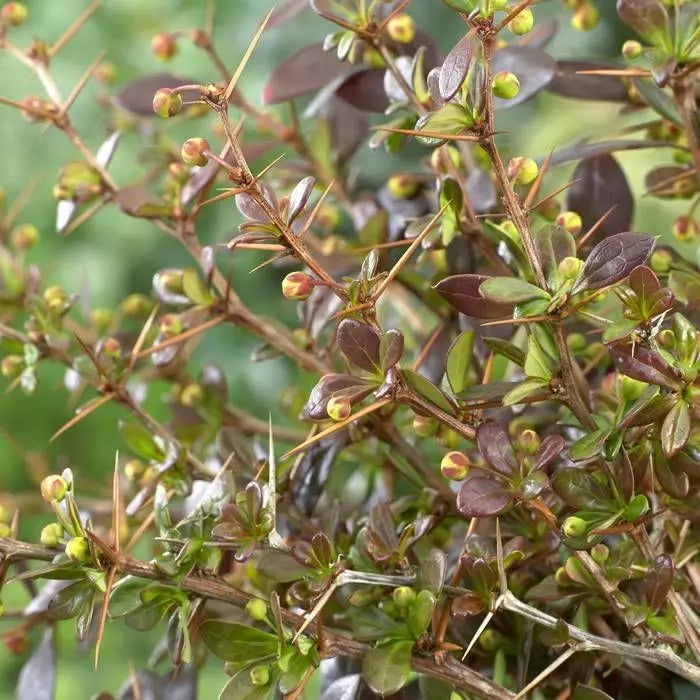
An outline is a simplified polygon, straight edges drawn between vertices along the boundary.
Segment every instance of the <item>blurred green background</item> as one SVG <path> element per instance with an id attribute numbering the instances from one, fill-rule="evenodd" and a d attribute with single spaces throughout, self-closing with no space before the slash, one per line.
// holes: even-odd
<path id="1" fill-rule="evenodd" d="M 65 239 L 54 234 L 55 202 L 51 193 L 60 166 L 77 155 L 63 134 L 26 122 L 17 111 L 3 105 L 0 110 L 0 151 L 3 157 L 2 185 L 10 203 L 32 182 L 34 194 L 18 220 L 35 224 L 41 232 L 41 245 L 29 255 L 43 271 L 45 284 L 59 284 L 79 294 L 88 307 L 112 306 L 130 292 L 149 293 L 153 274 L 162 267 L 190 265 L 186 252 L 151 225 L 106 209 Z M 44 462 L 52 472 L 70 464 L 81 482 L 106 485 L 116 450 L 123 447 L 115 426 L 122 412 L 111 406 L 102 409 L 52 444 L 47 440 L 72 414 L 59 370 L 43 368 L 37 393 L 30 398 L 17 391 L 0 397 L 0 492 L 34 497 L 28 463 Z M 117 69 L 117 87 L 140 75 L 165 69 L 151 54 L 150 41 L 154 33 L 202 26 L 206 8 L 205 0 L 104 0 L 100 9 L 57 58 L 52 66 L 64 97 L 103 48 Z M 545 93 L 530 103 L 499 115 L 498 128 L 506 132 L 500 139 L 506 153 L 538 156 L 578 138 L 597 136 L 641 118 L 619 115 L 615 104 L 573 102 Z M 141 667 L 164 628 L 146 634 L 130 632 L 122 623 L 108 625 L 99 670 L 93 671 L 91 652 L 76 652 L 72 623 L 63 623 L 61 629 L 57 699 L 86 698 L 101 690 L 119 688 L 133 667 Z M 195 366 L 211 361 L 219 363 L 227 373 L 231 398 L 264 418 L 276 405 L 270 386 L 284 386 L 294 371 L 286 360 L 251 365 L 247 359 L 257 340 L 228 326 L 211 333 L 195 354 Z M 240 84 L 243 94 L 259 106 L 262 86 L 271 67 L 295 49 L 321 39 L 331 26 L 307 11 L 294 21 L 266 33 Z M 568 24 L 569 15 L 557 0 L 536 6 L 535 15 L 539 21 L 559 11 L 563 26 L 548 50 L 556 57 L 614 56 L 629 33 L 615 19 L 613 1 L 600 0 L 599 7 L 607 19 L 590 33 L 575 32 Z M 273 0 L 221 0 L 215 3 L 215 39 L 223 59 L 233 69 Z M 254 309 L 293 323 L 294 306 L 278 300 L 279 271 L 268 268 L 250 277 L 247 271 L 262 259 L 251 253 L 239 253 L 232 265 L 235 288 Z M 88 6 L 87 0 L 28 1 L 29 23 L 11 33 L 11 40 L 21 47 L 39 37 L 51 43 Z M 463 30 L 452 12 L 437 0 L 414 0 L 409 10 L 416 20 L 437 38 L 443 50 L 449 49 Z M 71 118 L 89 147 L 95 149 L 108 133 L 108 120 L 97 104 L 97 88 L 90 84 L 71 109 Z M 0 95 L 15 99 L 42 94 L 41 86 L 28 69 L 0 51 Z M 638 200 L 635 229 L 667 237 L 680 207 L 645 197 Z M 365 148 L 360 153 L 362 187 L 376 189 L 393 169 L 417 169 L 417 164 Z M 144 148 L 143 136 L 134 131 L 124 136 L 110 170 L 119 184 L 127 182 L 143 170 L 137 159 Z M 183 39 L 177 56 L 167 68 L 203 81 L 219 79 L 202 53 Z M 225 241 L 234 233 L 240 217 L 228 201 L 206 215 L 201 230 L 208 241 Z M 635 192 L 641 192 L 644 173 L 655 163 L 668 161 L 668 152 L 639 151 L 619 156 Z M 4 653 L 0 653 L 0 697 L 11 697 L 24 658 Z M 225 680 L 220 663 L 211 663 L 200 677 L 201 698 L 215 697 Z M 28 514 L 21 519 L 21 536 L 35 539 L 47 516 Z M 4 595 L 8 609 L 25 602 L 19 587 L 11 586 Z M 156 393 L 151 394 L 148 409 L 164 420 L 168 415 Z M 551 189 L 564 182 L 572 168 L 559 168 L 548 181 Z M 199 133 L 178 132 L 174 137 L 210 136 L 211 119 L 205 119 Z"/>

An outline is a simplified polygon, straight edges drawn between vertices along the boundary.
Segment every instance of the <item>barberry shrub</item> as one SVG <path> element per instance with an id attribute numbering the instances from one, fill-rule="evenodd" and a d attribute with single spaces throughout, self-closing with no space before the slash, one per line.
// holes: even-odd
<path id="1" fill-rule="evenodd" d="M 120 697 L 195 697 L 196 675 L 205 663 L 221 666 L 221 699 L 405 697 L 410 698 L 669 698 L 700 683 L 700 382 L 700 274 L 697 257 L 700 155 L 697 78 L 700 67 L 699 5 L 689 0 L 617 0 L 615 12 L 599 13 L 594 0 L 566 0 L 553 21 L 537 21 L 543 1 L 444 0 L 463 35 L 453 47 L 444 47 L 410 16 L 408 2 L 384 0 L 288 0 L 263 20 L 233 72 L 224 66 L 210 30 L 162 28 L 151 44 L 158 59 L 175 61 L 187 41 L 212 58 L 204 83 L 167 73 L 146 75 L 110 94 L 110 66 L 95 62 L 65 100 L 53 80 L 62 47 L 89 20 L 97 2 L 54 45 L 38 39 L 25 51 L 12 42 L 14 28 L 32 17 L 19 1 L 0 8 L 1 48 L 33 70 L 46 94 L 1 102 L 44 130 L 62 132 L 77 149 L 56 180 L 56 232 L 66 237 L 104 206 L 153 223 L 154 234 L 192 254 L 190 267 L 154 270 L 152 295 L 131 294 L 116 308 L 76 314 L 77 290 L 46 284 L 31 258 L 40 232 L 7 214 L 2 229 L 2 370 L 10 388 L 33 393 L 41 364 L 64 367 L 67 389 L 79 408 L 56 433 L 62 434 L 110 402 L 123 412 L 110 489 L 68 469 L 39 475 L 41 498 L 53 520 L 30 542 L 17 539 L 19 510 L 0 512 L 0 585 L 28 590 L 27 607 L 5 611 L 4 646 L 28 657 L 18 680 L 17 698 L 36 700 L 53 697 L 56 623 L 70 618 L 98 658 L 103 635 L 114 624 L 163 633 L 149 667 L 132 672 Z M 508 134 L 499 131 L 499 116 L 545 91 L 573 100 L 612 101 L 628 118 L 622 134 L 596 123 L 592 137 L 542 153 L 508 153 Z M 287 419 L 266 420 L 251 414 L 246 396 L 228 397 L 226 365 L 191 369 L 195 344 L 217 326 L 241 328 L 261 340 L 250 361 L 294 363 L 299 380 L 255 398 Z M 329 32 L 276 66 L 259 101 L 240 92 L 239 77 L 266 45 L 265 29 L 313 11 L 327 20 Z M 226 274 L 226 262 L 246 250 L 261 251 L 279 273 L 284 304 L 299 311 L 293 328 L 251 310 L 239 294 L 245 281 Z M 601 21 L 626 27 L 628 38 L 615 59 L 555 60 L 546 50 L 559 21 L 587 31 Z M 90 80 L 102 81 L 102 105 L 118 128 L 94 151 L 70 116 L 74 99 Z M 150 157 L 119 183 L 108 168 L 122 131 L 140 125 Z M 405 157 L 380 191 L 367 190 L 353 157 L 367 141 L 377 162 Z M 617 154 L 651 148 L 665 162 L 646 171 L 642 188 L 632 191 Z M 235 236 L 202 232 L 202 213 L 235 206 L 243 219 Z M 654 201 L 666 229 L 650 231 L 633 211 L 639 198 Z M 168 422 L 154 419 L 143 400 L 155 391 L 171 408 Z M 189 124 L 189 139 L 152 138 Z M 560 166 L 575 164 L 570 181 L 554 186 Z M 31 655 L 27 648 L 31 628 L 45 630 Z M 285 158 L 250 167 L 282 145 Z M 543 115 L 521 129 L 547 130 Z"/>

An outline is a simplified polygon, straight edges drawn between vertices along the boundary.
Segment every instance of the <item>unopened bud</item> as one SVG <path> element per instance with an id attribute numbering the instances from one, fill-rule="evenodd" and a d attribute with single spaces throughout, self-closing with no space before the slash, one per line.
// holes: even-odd
<path id="1" fill-rule="evenodd" d="M 11 519 L 11 512 L 9 508 L 3 505 L 0 505 L 0 523 L 9 523 Z"/>
<path id="2" fill-rule="evenodd" d="M 456 481 L 462 481 L 467 475 L 470 464 L 469 458 L 461 452 L 457 451 L 450 451 L 441 459 L 440 469 L 443 476 L 448 479 Z"/>
<path id="3" fill-rule="evenodd" d="M 415 599 L 416 595 L 413 589 L 407 586 L 402 586 L 395 588 L 392 594 L 393 599 L 398 608 L 403 609 L 407 608 Z"/>
<path id="4" fill-rule="evenodd" d="M 413 175 L 406 173 L 401 173 L 391 176 L 387 182 L 387 187 L 391 195 L 397 199 L 409 199 L 415 197 L 419 190 L 419 182 Z"/>
<path id="5" fill-rule="evenodd" d="M 415 34 L 415 23 L 410 15 L 403 13 L 397 13 L 389 20 L 386 26 L 387 32 L 390 38 L 394 41 L 407 44 L 414 40 Z"/>
<path id="6" fill-rule="evenodd" d="M 427 416 L 416 415 L 413 419 L 412 424 L 413 432 L 420 437 L 427 438 L 435 436 L 437 432 L 438 425 L 437 421 Z"/>
<path id="7" fill-rule="evenodd" d="M 503 647 L 504 641 L 502 634 L 492 628 L 488 628 L 479 636 L 479 646 L 486 651 L 493 652 Z"/>
<path id="8" fill-rule="evenodd" d="M 12 231 L 12 243 L 17 249 L 26 251 L 32 249 L 37 243 L 39 239 L 39 232 L 37 228 L 30 224 L 23 224 Z"/>
<path id="9" fill-rule="evenodd" d="M 249 600 L 245 607 L 245 611 L 251 619 L 261 622 L 266 620 L 267 616 L 267 605 L 262 599 L 254 598 Z"/>
<path id="10" fill-rule="evenodd" d="M 23 370 L 25 366 L 25 362 L 24 357 L 17 355 L 9 355 L 4 357 L 0 366 L 1 371 L 3 375 L 8 378 L 13 378 L 18 376 Z"/>
<path id="11" fill-rule="evenodd" d="M 575 353 L 582 352 L 586 349 L 587 345 L 587 341 L 585 335 L 582 333 L 576 332 L 568 335 L 567 340 L 567 344 L 570 350 Z"/>
<path id="12" fill-rule="evenodd" d="M 49 308 L 56 313 L 61 313 L 67 310 L 70 304 L 67 292 L 62 287 L 55 285 L 47 288 L 44 292 L 43 297 Z"/>
<path id="13" fill-rule="evenodd" d="M 697 222 L 692 218 L 688 216 L 679 216 L 674 222 L 672 230 L 674 237 L 680 242 L 691 242 L 698 234 L 698 229 Z"/>
<path id="14" fill-rule="evenodd" d="M 326 405 L 326 412 L 331 419 L 335 421 L 342 421 L 346 419 L 350 416 L 352 408 L 350 400 L 347 396 L 341 396 L 330 397 Z"/>
<path id="15" fill-rule="evenodd" d="M 501 71 L 494 76 L 492 84 L 492 91 L 495 97 L 505 99 L 512 99 L 517 96 L 520 90 L 520 83 L 516 75 L 507 71 Z"/>
<path id="16" fill-rule="evenodd" d="M 526 429 L 518 436 L 518 444 L 522 450 L 531 455 L 537 451 L 541 443 L 539 436 L 533 429 Z"/>
<path id="17" fill-rule="evenodd" d="M 260 665 L 253 667 L 250 671 L 250 679 L 253 686 L 266 686 L 270 680 L 270 671 L 268 666 L 264 665 Z"/>
<path id="18" fill-rule="evenodd" d="M 555 221 L 561 210 L 561 206 L 557 200 L 553 198 L 550 198 L 543 201 L 537 208 L 537 212 L 542 216 L 549 221 Z"/>
<path id="19" fill-rule="evenodd" d="M 122 302 L 121 307 L 122 313 L 126 316 L 133 318 L 142 318 L 147 316 L 151 311 L 153 307 L 153 301 L 148 297 L 142 294 L 134 293 L 125 298 Z"/>
<path id="20" fill-rule="evenodd" d="M 578 213 L 571 211 L 564 211 L 559 214 L 556 219 L 556 224 L 562 227 L 573 235 L 577 235 L 582 230 L 582 218 Z"/>
<path id="21" fill-rule="evenodd" d="M 41 544 L 47 547 L 56 547 L 58 546 L 63 535 L 63 528 L 57 523 L 50 523 L 43 528 L 40 535 L 40 540 Z"/>
<path id="22" fill-rule="evenodd" d="M 585 520 L 577 516 L 570 516 L 563 522 L 562 530 L 566 537 L 571 538 L 577 538 L 583 536 L 587 530 L 587 525 Z"/>
<path id="23" fill-rule="evenodd" d="M 0 539 L 2 538 L 6 538 L 10 537 L 11 533 L 11 528 L 9 524 L 2 522 L 0 522 Z"/>
<path id="24" fill-rule="evenodd" d="M 282 282 L 282 293 L 288 299 L 303 301 L 307 299 L 311 294 L 315 285 L 314 278 L 304 272 L 297 271 L 288 274 Z"/>
<path id="25" fill-rule="evenodd" d="M 199 405 L 204 397 L 204 392 L 201 386 L 196 383 L 190 383 L 181 390 L 180 397 L 180 403 L 185 406 L 192 407 Z"/>
<path id="26" fill-rule="evenodd" d="M 560 566 L 555 573 L 555 577 L 556 583 L 560 586 L 565 587 L 571 585 L 572 581 L 569 577 L 564 566 Z"/>
<path id="27" fill-rule="evenodd" d="M 101 351 L 105 356 L 110 357 L 114 359 L 120 359 L 122 352 L 121 344 L 117 339 L 112 337 L 108 337 L 102 342 Z"/>
<path id="28" fill-rule="evenodd" d="M 672 255 L 666 250 L 655 250 L 650 257 L 650 264 L 653 271 L 657 273 L 667 273 L 670 269 L 672 261 Z"/>
<path id="29" fill-rule="evenodd" d="M 573 15 L 571 19 L 571 23 L 574 28 L 580 31 L 589 31 L 595 28 L 599 21 L 600 16 L 599 12 L 595 6 L 587 4 L 579 8 Z"/>
<path id="30" fill-rule="evenodd" d="M 98 67 L 95 74 L 97 79 L 104 84 L 111 85 L 116 81 L 117 75 L 117 70 L 114 64 L 108 61 L 102 61 Z"/>
<path id="31" fill-rule="evenodd" d="M 209 161 L 204 151 L 210 151 L 210 145 L 206 139 L 199 137 L 193 137 L 184 142 L 181 151 L 182 160 L 188 165 L 193 166 L 204 166 Z"/>
<path id="32" fill-rule="evenodd" d="M 633 40 L 628 40 L 623 43 L 622 49 L 622 55 L 629 60 L 633 60 L 637 58 L 641 55 L 643 48 L 640 42 Z"/>
<path id="33" fill-rule="evenodd" d="M 44 478 L 41 483 L 40 489 L 43 500 L 48 503 L 56 502 L 60 502 L 64 499 L 68 489 L 68 485 L 66 481 L 61 475 L 54 474 Z"/>
<path id="34" fill-rule="evenodd" d="M 609 558 L 610 550 L 605 544 L 600 543 L 595 545 L 591 549 L 590 553 L 594 561 L 600 565 L 604 564 Z"/>
<path id="35" fill-rule="evenodd" d="M 158 33 L 152 38 L 151 45 L 151 49 L 156 58 L 161 61 L 166 61 L 171 59 L 176 55 L 178 48 L 176 36 L 168 33 Z"/>
<path id="36" fill-rule="evenodd" d="M 8 651 L 16 655 L 24 654 L 28 649 L 29 643 L 26 628 L 23 626 L 7 631 L 3 637 L 3 642 Z"/>
<path id="37" fill-rule="evenodd" d="M 166 314 L 160 319 L 159 329 L 161 334 L 168 337 L 173 337 L 181 333 L 183 329 L 183 325 L 180 317 L 176 314 Z"/>
<path id="38" fill-rule="evenodd" d="M 672 330 L 668 329 L 662 329 L 656 336 L 656 342 L 661 348 L 665 350 L 672 351 L 676 346 L 676 339 L 675 335 Z"/>
<path id="39" fill-rule="evenodd" d="M 136 459 L 132 459 L 125 464 L 124 469 L 124 474 L 127 479 L 131 482 L 137 481 L 143 474 L 145 468 L 143 464 L 140 460 Z"/>
<path id="40" fill-rule="evenodd" d="M 70 538 L 65 547 L 65 552 L 69 559 L 78 562 L 86 562 L 90 557 L 90 548 L 87 538 L 80 536 Z"/>
<path id="41" fill-rule="evenodd" d="M 90 311 L 89 319 L 91 324 L 96 327 L 101 331 L 106 330 L 113 320 L 113 313 L 109 308 L 99 307 Z"/>
<path id="42" fill-rule="evenodd" d="M 508 177 L 516 183 L 521 185 L 525 185 L 530 183 L 536 179 L 539 172 L 538 164 L 531 158 L 522 156 L 513 158 L 508 162 Z"/>
<path id="43" fill-rule="evenodd" d="M 531 31 L 534 25 L 534 17 L 531 8 L 525 8 L 514 17 L 510 22 L 508 26 L 512 33 L 519 36 L 526 34 Z"/>
<path id="44" fill-rule="evenodd" d="M 26 6 L 20 2 L 9 2 L 0 7 L 0 23 L 6 26 L 16 27 L 24 23 L 27 17 L 28 13 Z"/>
<path id="45" fill-rule="evenodd" d="M 168 118 L 175 116 L 181 111 L 183 104 L 182 97 L 180 93 L 168 88 L 163 88 L 156 91 L 153 98 L 153 110 L 159 117 Z"/>
<path id="46" fill-rule="evenodd" d="M 563 279 L 573 280 L 577 279 L 584 265 L 583 261 L 571 256 L 569 256 L 561 260 L 558 267 L 559 273 Z"/>

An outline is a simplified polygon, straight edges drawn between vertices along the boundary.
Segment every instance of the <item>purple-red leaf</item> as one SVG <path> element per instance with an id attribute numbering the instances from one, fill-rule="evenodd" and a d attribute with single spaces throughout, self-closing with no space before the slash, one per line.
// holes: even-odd
<path id="1" fill-rule="evenodd" d="M 380 365 L 380 337 L 376 330 L 367 324 L 351 319 L 344 319 L 339 325 L 337 332 L 337 340 L 339 348 L 351 363 L 369 372 L 376 372 Z"/>
<path id="2" fill-rule="evenodd" d="M 624 173 L 614 157 L 608 154 L 586 157 L 576 168 L 571 178 L 574 183 L 569 189 L 567 199 L 567 208 L 581 214 L 584 231 L 590 228 L 611 209 L 612 210 L 596 232 L 596 240 L 600 240 L 610 235 L 629 230 L 632 222 L 634 207 L 633 197 Z"/>
<path id="3" fill-rule="evenodd" d="M 570 98 L 599 101 L 628 102 L 628 91 L 621 78 L 613 75 L 582 74 L 578 71 L 618 68 L 616 64 L 612 63 L 572 60 L 559 60 L 557 64 L 555 77 L 547 87 L 548 91 Z"/>
<path id="4" fill-rule="evenodd" d="M 445 59 L 440 69 L 438 79 L 438 88 L 441 98 L 445 101 L 449 101 L 457 92 L 466 78 L 467 74 L 474 50 L 474 38 L 471 32 L 461 38 L 458 43 L 454 46 Z"/>
<path id="5" fill-rule="evenodd" d="M 122 88 L 115 96 L 116 102 L 124 109 L 140 117 L 156 117 L 153 108 L 153 98 L 156 91 L 163 88 L 173 89 L 183 85 L 198 83 L 192 78 L 166 73 L 154 73 L 135 79 Z M 202 97 L 197 90 L 189 90 L 181 93 L 184 101 L 188 102 L 197 100 Z"/>
<path id="6" fill-rule="evenodd" d="M 343 101 L 362 111 L 378 113 L 383 113 L 389 105 L 389 100 L 384 87 L 384 77 L 385 71 L 381 69 L 367 69 L 354 73 L 344 80 L 336 90 L 336 96 Z"/>
<path id="7" fill-rule="evenodd" d="M 507 490 L 499 479 L 480 470 L 474 469 L 463 483 L 457 496 L 457 507 L 461 514 L 467 517 L 487 517 L 499 514 L 509 506 L 513 499 L 512 494 Z"/>
<path id="8" fill-rule="evenodd" d="M 487 463 L 499 472 L 510 477 L 518 471 L 518 463 L 508 435 L 495 421 L 487 421 L 479 426 L 476 432 L 477 448 Z"/>
<path id="9" fill-rule="evenodd" d="M 553 434 L 545 437 L 535 455 L 534 460 L 535 464 L 534 469 L 542 469 L 552 462 L 566 448 L 566 443 L 563 437 L 557 434 Z"/>
<path id="10" fill-rule="evenodd" d="M 352 404 L 359 402 L 365 398 L 376 389 L 376 384 L 370 381 L 347 374 L 329 374 L 323 376 L 314 387 L 302 411 L 302 418 L 309 420 L 323 420 L 328 418 L 326 406 L 330 397 L 344 396 L 348 398 Z"/>
<path id="11" fill-rule="evenodd" d="M 625 278 L 637 267 L 645 262 L 651 254 L 655 246 L 655 239 L 651 235 L 627 232 L 610 236 L 599 243 L 593 248 L 585 262 L 580 278 L 571 291 L 575 293 L 586 290 L 594 290 L 609 286 Z"/>
<path id="12" fill-rule="evenodd" d="M 634 379 L 648 383 L 657 385 L 676 392 L 680 385 L 672 369 L 660 355 L 644 346 L 621 343 L 616 343 L 609 346 L 610 352 L 617 368 L 621 373 Z"/>
<path id="13" fill-rule="evenodd" d="M 617 0 L 617 12 L 622 21 L 639 33 L 643 38 L 652 39 L 661 32 L 665 31 L 668 18 L 665 10 L 658 0 Z"/>
<path id="14" fill-rule="evenodd" d="M 446 301 L 458 311 L 468 316 L 483 319 L 494 319 L 511 316 L 513 305 L 490 301 L 481 295 L 480 286 L 488 277 L 483 275 L 471 274 L 465 274 L 452 276 L 446 278 L 436 285 L 435 289 Z"/>
<path id="15" fill-rule="evenodd" d="M 263 90 L 263 99 L 266 104 L 275 104 L 293 99 L 316 91 L 337 78 L 347 74 L 352 68 L 347 64 L 339 62 L 334 54 L 323 50 L 322 44 L 318 43 L 303 48 L 293 54 L 276 66 Z"/>
<path id="16" fill-rule="evenodd" d="M 298 182 L 290 194 L 289 199 L 287 219 L 290 224 L 297 218 L 306 205 L 315 185 L 315 178 L 311 176 L 307 176 Z"/>
<path id="17" fill-rule="evenodd" d="M 520 83 L 520 91 L 515 98 L 507 100 L 498 98 L 494 98 L 494 107 L 498 109 L 512 107 L 527 101 L 550 84 L 556 73 L 556 62 L 545 52 L 535 48 L 513 45 L 499 51 L 493 57 L 493 74 L 503 71 L 513 72 L 517 77 Z"/>
<path id="18" fill-rule="evenodd" d="M 672 586 L 675 572 L 673 560 L 669 554 L 664 554 L 657 557 L 654 563 L 649 569 L 643 580 L 643 587 L 647 606 L 655 612 L 664 606 L 669 592 Z"/>

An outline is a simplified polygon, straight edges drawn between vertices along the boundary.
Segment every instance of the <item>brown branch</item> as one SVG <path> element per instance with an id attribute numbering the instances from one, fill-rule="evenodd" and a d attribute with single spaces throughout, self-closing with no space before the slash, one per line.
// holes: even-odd
<path id="1" fill-rule="evenodd" d="M 433 658 L 414 655 L 411 662 L 414 670 L 438 679 L 486 700 L 509 700 L 514 694 L 502 688 L 477 672 L 460 663 L 452 657 L 439 665 Z M 220 578 L 190 574 L 178 584 L 181 589 L 200 597 L 219 601 L 243 608 L 252 597 L 236 589 Z M 354 640 L 336 631 L 323 627 L 323 645 L 320 650 L 324 659 L 339 656 L 361 659 L 369 652 L 372 646 Z M 4 537 L 0 542 L 0 553 L 13 561 L 20 560 L 52 561 L 57 551 Z M 150 580 L 170 583 L 169 579 L 151 564 L 122 555 L 113 554 L 115 567 L 120 573 Z M 284 609 L 282 615 L 284 622 L 294 629 L 300 628 L 304 622 L 304 618 Z"/>

